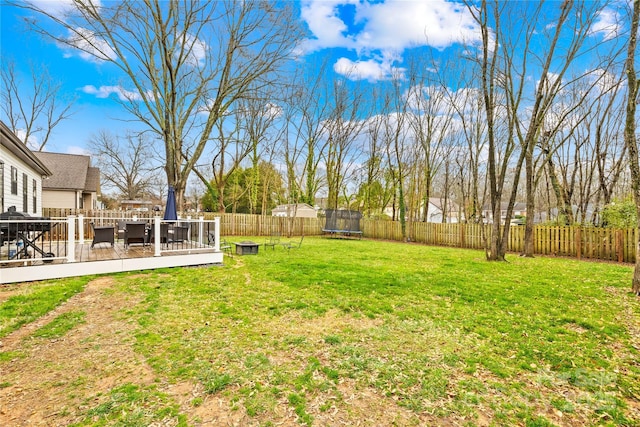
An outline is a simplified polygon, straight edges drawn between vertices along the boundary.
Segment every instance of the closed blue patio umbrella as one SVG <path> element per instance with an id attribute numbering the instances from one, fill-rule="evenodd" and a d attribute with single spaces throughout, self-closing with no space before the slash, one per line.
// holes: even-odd
<path id="1" fill-rule="evenodd" d="M 164 217 L 164 220 L 169 221 L 177 221 L 177 211 L 176 204 L 175 191 L 173 186 L 169 186 L 168 194 L 167 199 Z"/>

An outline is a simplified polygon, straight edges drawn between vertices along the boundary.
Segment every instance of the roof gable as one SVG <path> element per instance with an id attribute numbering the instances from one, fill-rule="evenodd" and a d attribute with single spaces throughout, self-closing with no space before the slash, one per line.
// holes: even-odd
<path id="1" fill-rule="evenodd" d="M 88 172 L 90 168 L 90 156 L 43 152 L 36 152 L 36 156 L 51 170 L 52 174 L 48 180 L 43 181 L 43 189 L 68 190 L 86 190 Z M 93 174 L 90 178 L 92 183 L 94 179 Z"/>

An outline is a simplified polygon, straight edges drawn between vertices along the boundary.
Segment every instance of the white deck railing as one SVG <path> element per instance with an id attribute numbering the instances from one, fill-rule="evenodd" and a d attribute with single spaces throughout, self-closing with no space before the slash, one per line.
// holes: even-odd
<path id="1" fill-rule="evenodd" d="M 7 283 L 122 271 L 142 270 L 152 268 L 185 266 L 214 263 L 222 263 L 223 257 L 220 247 L 220 217 L 205 221 L 203 217 L 196 219 L 178 219 L 178 221 L 166 221 L 159 217 L 144 221 L 146 232 L 142 243 L 144 252 L 148 250 L 149 256 L 128 257 L 122 234 L 118 235 L 118 223 L 131 222 L 132 218 L 96 218 L 79 216 L 60 218 L 43 219 L 36 222 L 27 220 L 0 220 L 0 230 L 5 231 L 0 236 L 0 283 Z M 113 258 L 88 261 L 75 251 L 78 246 L 84 252 L 93 241 L 92 221 L 96 227 L 113 226 L 113 239 L 118 248 Z"/>

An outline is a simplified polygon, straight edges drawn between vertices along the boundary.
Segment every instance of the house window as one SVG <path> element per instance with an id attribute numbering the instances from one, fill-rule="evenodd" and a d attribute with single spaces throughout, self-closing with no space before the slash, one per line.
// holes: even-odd
<path id="1" fill-rule="evenodd" d="M 36 179 L 33 179 L 32 184 L 32 207 L 34 215 L 36 212 L 37 214 L 37 183 Z"/>
<path id="2" fill-rule="evenodd" d="M 11 194 L 13 195 L 17 195 L 18 193 L 18 173 L 17 169 L 13 165 L 11 168 Z"/>
<path id="3" fill-rule="evenodd" d="M 5 211 L 4 206 L 4 162 L 0 162 L 0 212 L 4 212 Z"/>
<path id="4" fill-rule="evenodd" d="M 27 211 L 28 213 L 28 177 L 26 173 L 23 173 L 23 209 L 22 211 L 26 213 Z"/>

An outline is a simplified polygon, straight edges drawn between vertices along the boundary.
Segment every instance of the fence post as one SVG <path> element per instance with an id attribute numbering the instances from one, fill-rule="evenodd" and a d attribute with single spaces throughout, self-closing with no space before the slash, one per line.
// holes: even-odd
<path id="1" fill-rule="evenodd" d="M 578 260 L 582 259 L 581 258 L 582 250 L 582 228 L 577 226 L 576 231 L 576 235 L 575 239 L 576 243 L 576 255 Z"/>

